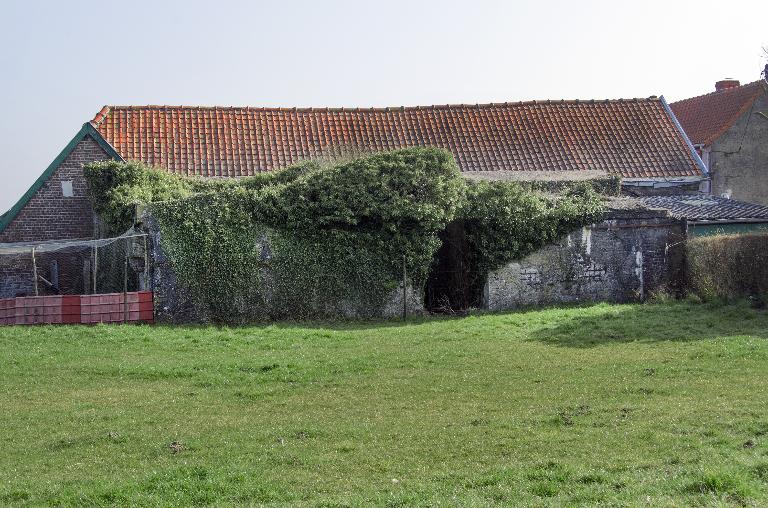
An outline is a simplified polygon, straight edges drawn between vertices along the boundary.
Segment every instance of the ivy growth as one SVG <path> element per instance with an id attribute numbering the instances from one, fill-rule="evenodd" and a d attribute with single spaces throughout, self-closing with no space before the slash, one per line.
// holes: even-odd
<path id="1" fill-rule="evenodd" d="M 576 228 L 598 221 L 602 215 L 604 208 L 599 194 L 586 182 L 565 189 L 561 195 L 551 195 L 532 192 L 519 184 L 508 182 L 475 182 L 468 184 L 465 203 L 461 215 L 464 222 L 464 230 L 469 246 L 472 265 L 481 277 L 554 241 Z"/>
<path id="2" fill-rule="evenodd" d="M 206 180 L 178 176 L 135 163 L 104 162 L 88 165 L 85 172 L 94 208 L 113 233 L 130 228 L 135 204 L 148 204 L 159 225 L 163 245 L 177 275 L 210 320 L 229 322 L 285 317 L 300 318 L 344 315 L 377 316 L 402 280 L 403 263 L 414 291 L 421 291 L 440 243 L 440 234 L 451 221 L 463 221 L 476 265 L 486 273 L 550 242 L 574 228 L 598 220 L 602 210 L 600 195 L 587 185 L 571 186 L 558 196 L 527 190 L 515 183 L 468 183 L 462 178 L 450 152 L 433 148 L 412 148 L 368 155 L 341 161 L 307 161 L 282 170 L 235 180 Z"/>

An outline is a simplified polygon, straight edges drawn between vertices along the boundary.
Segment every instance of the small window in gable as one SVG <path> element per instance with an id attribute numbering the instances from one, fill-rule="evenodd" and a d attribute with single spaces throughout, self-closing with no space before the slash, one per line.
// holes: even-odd
<path id="1" fill-rule="evenodd" d="M 71 181 L 62 181 L 61 184 L 62 189 L 62 193 L 64 197 L 73 197 L 73 182 Z"/>

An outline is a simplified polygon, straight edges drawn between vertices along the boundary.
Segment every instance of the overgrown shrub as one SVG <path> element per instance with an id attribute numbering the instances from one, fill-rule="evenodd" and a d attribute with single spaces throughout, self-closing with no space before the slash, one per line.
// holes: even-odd
<path id="1" fill-rule="evenodd" d="M 576 228 L 599 221 L 604 209 L 600 196 L 587 184 L 570 187 L 561 196 L 551 196 L 534 193 L 518 184 L 510 182 L 475 182 L 468 184 L 465 203 L 461 215 L 475 268 L 481 277 L 552 242 Z"/>
<path id="2" fill-rule="evenodd" d="M 254 223 L 248 208 L 252 193 L 242 188 L 234 188 L 224 192 L 210 192 L 194 195 L 189 198 L 163 202 L 153 205 L 153 214 L 160 226 L 163 247 L 172 263 L 174 271 L 180 281 L 190 292 L 206 314 L 216 321 L 227 322 L 238 322 L 248 319 L 258 320 L 268 317 L 269 311 L 264 290 L 268 264 L 264 251 L 270 231 L 266 226 Z"/>
<path id="3" fill-rule="evenodd" d="M 182 199 L 200 193 L 229 192 L 239 188 L 254 191 L 270 186 L 284 184 L 320 167 L 317 163 L 310 161 L 299 163 L 280 171 L 259 174 L 254 176 L 238 179 L 204 179 L 197 177 L 186 177 L 171 173 L 163 169 L 153 168 L 136 161 L 121 162 L 110 160 L 91 163 L 84 166 L 84 172 L 87 183 L 89 196 L 95 212 L 105 224 L 108 234 L 118 234 L 123 232 L 133 224 L 134 212 L 137 205 Z"/>
<path id="4" fill-rule="evenodd" d="M 438 244 L 437 234 L 454 215 L 462 196 L 462 181 L 450 153 L 433 149 L 414 149 L 378 154 L 327 168 L 311 163 L 206 191 L 189 199 L 161 203 L 153 207 L 177 275 L 207 307 L 207 311 L 217 320 L 232 321 L 262 317 L 314 317 L 337 314 L 343 306 L 347 314 L 374 315 L 401 280 L 404 258 L 412 286 L 421 287 Z M 261 245 L 269 245 L 269 254 L 264 253 Z"/>
<path id="5" fill-rule="evenodd" d="M 621 176 L 613 174 L 600 175 L 602 176 L 581 180 L 583 181 L 555 180 L 550 181 L 544 180 L 537 180 L 520 182 L 521 186 L 526 189 L 540 192 L 561 194 L 577 188 L 589 187 L 597 193 L 607 196 L 621 196 Z"/>
<path id="6" fill-rule="evenodd" d="M 440 241 L 439 235 L 453 219 L 465 220 L 478 265 L 487 272 L 532 251 L 572 229 L 595 221 L 603 209 L 599 195 L 587 185 L 577 185 L 560 196 L 548 196 L 526 190 L 514 183 L 465 183 L 449 151 L 431 148 L 413 148 L 333 161 L 309 161 L 278 171 L 236 180 L 210 180 L 190 179 L 146 168 L 137 163 L 98 163 L 87 166 L 86 175 L 95 210 L 115 232 L 129 227 L 134 204 L 149 203 L 162 233 L 163 245 L 181 283 L 187 287 L 212 320 L 232 322 L 279 317 L 317 317 L 344 314 L 375 316 L 402 280 L 403 262 L 413 289 L 421 291 Z"/>
<path id="7" fill-rule="evenodd" d="M 768 234 L 762 233 L 753 234 L 708 236 L 691 239 L 687 244 L 687 274 L 689 291 L 702 299 L 750 297 L 764 298 L 768 293 Z"/>

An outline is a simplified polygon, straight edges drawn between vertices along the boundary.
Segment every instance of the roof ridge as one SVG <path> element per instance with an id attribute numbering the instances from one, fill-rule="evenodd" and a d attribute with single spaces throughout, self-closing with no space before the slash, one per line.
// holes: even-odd
<path id="1" fill-rule="evenodd" d="M 652 96 L 648 98 L 526 101 L 479 104 L 465 104 L 376 108 L 289 108 L 241 106 L 177 106 L 159 105 L 109 106 L 97 118 L 99 131 L 124 158 L 161 166 L 173 172 L 206 176 L 241 176 L 280 168 L 305 159 L 321 156 L 334 147 L 352 145 L 375 152 L 415 146 L 434 146 L 451 151 L 462 171 L 493 170 L 604 170 L 632 178 L 701 177 L 701 170 L 666 110 L 663 97 Z"/>
<path id="2" fill-rule="evenodd" d="M 112 105 L 104 106 L 100 112 L 92 120 L 98 124 L 109 111 L 116 110 L 159 110 L 166 109 L 189 110 L 207 110 L 211 111 L 224 110 L 240 110 L 298 112 L 324 111 L 333 112 L 357 112 L 378 111 L 383 112 L 401 110 L 414 110 L 484 108 L 520 106 L 549 104 L 553 105 L 568 104 L 596 104 L 634 102 L 655 102 L 660 100 L 657 96 L 650 96 L 646 98 L 589 99 L 555 99 L 483 103 L 471 104 L 463 103 L 436 105 L 394 106 L 376 107 L 279 107 L 257 106 L 229 106 L 171 105 Z"/>

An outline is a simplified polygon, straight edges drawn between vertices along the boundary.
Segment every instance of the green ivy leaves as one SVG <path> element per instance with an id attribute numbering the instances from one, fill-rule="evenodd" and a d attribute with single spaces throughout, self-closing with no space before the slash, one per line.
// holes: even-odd
<path id="1" fill-rule="evenodd" d="M 113 233 L 129 228 L 136 203 L 150 204 L 161 230 L 162 241 L 178 278 L 213 321 L 242 322 L 263 319 L 333 317 L 342 315 L 377 316 L 402 279 L 403 259 L 412 287 L 422 288 L 439 245 L 439 235 L 454 219 L 463 221 L 475 266 L 484 274 L 528 253 L 579 226 L 596 221 L 602 212 L 601 198 L 589 185 L 574 185 L 559 196 L 548 196 L 512 183 L 465 183 L 450 152 L 433 148 L 410 148 L 338 161 L 308 161 L 277 171 L 235 180 L 205 180 L 182 177 L 134 163 L 103 162 L 86 165 L 85 173 L 94 207 Z"/>

